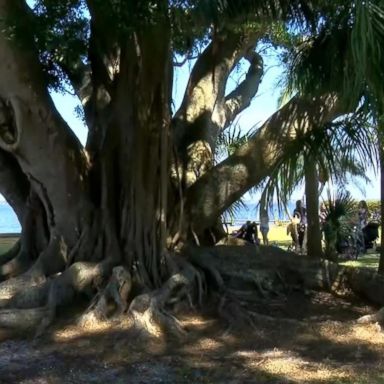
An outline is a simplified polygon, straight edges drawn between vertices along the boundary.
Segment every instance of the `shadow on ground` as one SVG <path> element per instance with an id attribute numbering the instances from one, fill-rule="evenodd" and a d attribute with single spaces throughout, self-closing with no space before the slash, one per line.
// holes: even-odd
<path id="1" fill-rule="evenodd" d="M 355 298 L 336 298 L 324 292 L 291 292 L 287 297 L 270 299 L 255 307 L 255 311 L 271 316 L 277 320 L 269 321 L 267 317 L 256 320 L 254 328 L 226 332 L 226 327 L 208 313 L 204 315 L 192 313 L 183 316 L 182 320 L 189 331 L 189 336 L 183 341 L 159 339 L 145 340 L 130 332 L 128 322 L 113 326 L 107 325 L 92 329 L 82 329 L 70 324 L 62 324 L 35 345 L 29 340 L 4 338 L 0 345 L 0 383 L 14 384 L 93 383 L 230 383 L 382 383 L 384 379 L 384 337 L 377 325 L 357 325 L 351 320 L 374 310 Z"/>

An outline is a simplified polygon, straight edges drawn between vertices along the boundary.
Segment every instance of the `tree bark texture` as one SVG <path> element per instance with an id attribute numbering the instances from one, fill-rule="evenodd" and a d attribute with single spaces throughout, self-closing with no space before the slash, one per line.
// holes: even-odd
<path id="1" fill-rule="evenodd" d="M 186 204 L 191 215 L 190 220 L 193 226 L 197 227 L 197 223 L 203 223 L 207 227 L 213 224 L 215 219 L 231 204 L 237 200 L 252 187 L 262 182 L 278 164 L 290 142 L 296 138 L 298 133 L 302 134 L 317 129 L 321 129 L 324 124 L 333 120 L 346 112 L 335 94 L 331 94 L 309 99 L 295 97 L 271 116 L 261 127 L 250 141 L 241 147 L 232 155 L 205 174 L 187 191 Z"/>
<path id="2" fill-rule="evenodd" d="M 317 166 L 313 158 L 311 158 L 310 155 L 304 159 L 305 173 L 305 190 L 307 214 L 308 225 L 307 230 L 307 252 L 310 257 L 321 257 L 322 253 L 321 234 L 319 218 L 319 186 Z"/>
<path id="3" fill-rule="evenodd" d="M 384 274 L 384 231 L 383 227 L 384 209 L 384 157 L 383 142 L 382 137 L 383 136 L 379 135 L 379 145 L 380 167 L 380 191 L 381 203 L 380 207 L 381 227 L 381 235 L 380 254 L 380 258 L 379 262 L 378 273 L 382 275 Z"/>
<path id="4" fill-rule="evenodd" d="M 178 329 L 178 324 L 163 311 L 168 301 L 190 296 L 191 285 L 196 287 L 200 298 L 205 286 L 199 269 L 181 257 L 176 257 L 167 246 L 176 244 L 175 237 L 197 240 L 204 231 L 215 237 L 211 229 L 217 222 L 221 213 L 253 186 L 260 184 L 279 164 L 288 144 L 300 134 L 317 129 L 345 112 L 336 95 L 329 94 L 309 99 L 297 96 L 268 119 L 250 141 L 221 163 L 213 167 L 213 154 L 217 137 L 251 101 L 258 89 L 263 72 L 262 59 L 254 50 L 261 36 L 260 30 L 248 33 L 219 30 L 195 64 L 181 107 L 171 120 L 172 75 L 171 27 L 166 0 L 155 0 L 159 17 L 126 30 L 108 24 L 108 35 L 103 10 L 106 2 L 87 0 L 91 20 L 88 65 L 78 65 L 79 73 L 66 73 L 82 102 L 89 133 L 86 148 L 82 146 L 55 108 L 48 91 L 48 86 L 32 36 L 25 46 L 20 46 L 5 27 L 0 33 L 0 182 L 0 190 L 17 213 L 23 229 L 19 252 L 16 257 L 0 264 L 0 295 L 0 307 L 14 305 L 22 310 L 37 306 L 37 312 L 27 312 L 33 322 L 40 321 L 39 332 L 53 320 L 56 307 L 67 304 L 78 294 L 92 294 L 107 284 L 114 267 L 123 265 L 141 291 L 131 310 Z M 0 21 L 16 15 L 29 23 L 27 5 L 21 0 L 0 0 Z M 243 57 L 250 63 L 245 79 L 231 92 L 225 93 L 227 78 Z M 6 322 L 13 317 L 11 312 L 3 313 Z"/>

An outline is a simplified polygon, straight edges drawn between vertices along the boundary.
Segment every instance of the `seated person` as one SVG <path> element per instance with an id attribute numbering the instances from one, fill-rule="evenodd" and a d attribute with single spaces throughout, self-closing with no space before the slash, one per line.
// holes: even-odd
<path id="1" fill-rule="evenodd" d="M 254 221 L 252 224 L 249 220 L 241 227 L 236 236 L 237 238 L 241 238 L 253 244 L 257 243 L 258 233 L 257 229 L 257 225 Z"/>

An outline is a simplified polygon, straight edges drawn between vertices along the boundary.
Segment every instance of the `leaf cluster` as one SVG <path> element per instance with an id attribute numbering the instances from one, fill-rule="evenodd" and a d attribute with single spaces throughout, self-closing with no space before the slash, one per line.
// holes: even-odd
<path id="1" fill-rule="evenodd" d="M 365 173 L 366 167 L 377 166 L 378 162 L 377 139 L 374 128 L 364 113 L 357 112 L 313 131 L 306 133 L 298 132 L 296 138 L 287 144 L 284 152 L 277 163 L 268 180 L 265 187 L 269 202 L 276 195 L 280 211 L 286 205 L 293 192 L 302 182 L 305 176 L 305 159 L 311 159 L 316 162 L 322 184 L 330 180 L 343 190 L 347 180 L 347 174 L 362 178 L 366 181 L 369 181 Z"/>
<path id="2" fill-rule="evenodd" d="M 88 44 L 88 40 L 90 32 L 89 19 L 85 3 L 81 0 L 38 0 L 33 8 L 33 12 L 35 16 L 33 19 L 35 44 L 39 52 L 40 60 L 47 76 L 47 80 L 50 86 L 57 90 L 61 90 L 65 88 L 65 83 L 66 77 L 63 71 L 63 67 L 72 73 L 77 73 L 79 64 L 87 61 Z"/>
<path id="3" fill-rule="evenodd" d="M 378 103 L 383 93 L 383 88 L 380 84 L 383 79 L 383 71 L 384 65 L 382 47 L 384 40 L 384 2 L 380 0 L 362 1 L 358 0 L 352 1 L 338 0 L 323 7 L 315 33 L 303 37 L 302 42 L 291 50 L 286 56 L 288 82 L 291 92 L 298 91 L 304 94 L 319 94 L 325 91 L 338 91 L 349 105 L 356 106 L 365 94 L 365 101 L 369 101 L 372 105 Z"/>

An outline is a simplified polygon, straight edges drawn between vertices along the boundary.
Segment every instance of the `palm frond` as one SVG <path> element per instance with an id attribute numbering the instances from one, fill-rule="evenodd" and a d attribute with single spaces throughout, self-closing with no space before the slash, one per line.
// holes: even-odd
<path id="1" fill-rule="evenodd" d="M 352 235 L 357 221 L 357 215 L 355 202 L 349 193 L 340 189 L 334 198 L 328 193 L 328 199 L 325 203 L 325 214 L 323 228 L 327 252 L 330 253 L 335 252 L 338 243 Z"/>
<path id="2" fill-rule="evenodd" d="M 255 131 L 254 127 L 250 128 L 249 130 L 244 132 L 239 124 L 236 122 L 227 129 L 223 131 L 221 131 L 219 135 L 216 143 L 215 152 L 215 160 L 219 160 L 225 157 L 232 155 L 235 151 L 237 149 L 246 143 L 251 138 Z"/>
<path id="3" fill-rule="evenodd" d="M 339 92 L 350 106 L 356 107 L 363 95 L 370 100 L 371 107 L 381 103 L 383 99 L 383 89 L 382 84 L 384 61 L 382 44 L 384 40 L 384 3 L 380 1 L 335 1 L 333 7 L 323 14 L 316 33 L 307 36 L 300 45 L 294 48 L 287 56 L 287 81 L 291 90 L 298 90 L 302 93 L 309 94 L 318 94 L 325 90 Z"/>
<path id="4" fill-rule="evenodd" d="M 247 210 L 248 208 L 246 204 L 243 199 L 240 199 L 236 201 L 222 214 L 223 221 L 227 223 L 229 222 L 233 223 L 235 221 L 236 217 L 238 217 L 240 212 L 243 210 Z"/>
<path id="5" fill-rule="evenodd" d="M 347 174 L 368 180 L 365 174 L 366 168 L 378 165 L 378 153 L 374 128 L 366 123 L 365 116 L 357 114 L 345 117 L 338 121 L 316 130 L 305 134 L 299 134 L 296 139 L 286 145 L 285 151 L 280 158 L 270 176 L 265 186 L 269 201 L 277 200 L 279 211 L 283 210 L 293 192 L 303 182 L 305 171 L 304 167 L 306 158 L 312 158 L 318 165 L 320 174 L 326 175 L 337 185 L 343 185 Z"/>

